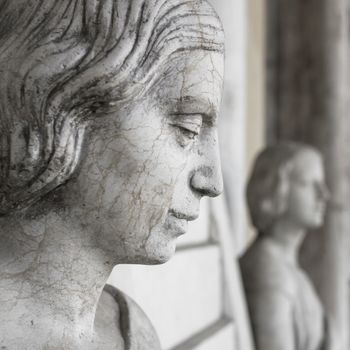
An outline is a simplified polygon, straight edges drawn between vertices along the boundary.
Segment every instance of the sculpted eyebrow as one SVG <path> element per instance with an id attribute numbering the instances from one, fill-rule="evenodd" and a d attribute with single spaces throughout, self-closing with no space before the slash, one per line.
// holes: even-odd
<path id="1" fill-rule="evenodd" d="M 192 115 L 201 114 L 203 118 L 203 122 L 209 125 L 213 125 L 217 122 L 218 112 L 214 106 L 209 100 L 197 97 L 190 96 L 186 96 L 179 99 L 175 99 L 172 101 L 175 106 L 173 115 L 178 115 L 185 114 Z"/>

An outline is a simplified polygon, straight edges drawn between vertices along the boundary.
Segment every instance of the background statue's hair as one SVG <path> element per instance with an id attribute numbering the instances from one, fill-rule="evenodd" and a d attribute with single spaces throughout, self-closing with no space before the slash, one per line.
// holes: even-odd
<path id="1" fill-rule="evenodd" d="M 289 193 L 289 178 L 294 167 L 294 160 L 300 153 L 309 152 L 321 157 L 319 152 L 311 146 L 300 143 L 285 141 L 266 148 L 260 152 L 256 159 L 247 185 L 246 196 L 252 224 L 257 229 L 259 233 L 267 233 L 273 223 L 284 213 L 287 208 L 287 200 Z"/>
<path id="2" fill-rule="evenodd" d="M 223 52 L 223 33 L 220 21 L 211 6 L 203 0 L 0 0 L 0 215 L 26 207 L 67 180 L 76 168 L 82 145 L 86 120 L 105 112 L 118 109 L 118 105 L 144 93 L 159 78 L 157 71 L 175 55 L 187 50 L 203 50 Z"/>

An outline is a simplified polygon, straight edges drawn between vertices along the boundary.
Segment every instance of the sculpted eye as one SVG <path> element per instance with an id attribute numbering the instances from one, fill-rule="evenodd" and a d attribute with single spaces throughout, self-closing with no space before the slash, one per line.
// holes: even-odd
<path id="1" fill-rule="evenodd" d="M 190 146 L 197 138 L 200 133 L 202 124 L 202 116 L 198 114 L 180 115 L 174 115 L 174 120 L 170 124 L 176 129 L 177 133 L 177 137 L 179 142 L 182 147 Z"/>

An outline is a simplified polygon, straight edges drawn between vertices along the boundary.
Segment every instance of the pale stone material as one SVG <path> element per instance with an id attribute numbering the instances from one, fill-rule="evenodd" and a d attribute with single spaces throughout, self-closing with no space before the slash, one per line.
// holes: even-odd
<path id="1" fill-rule="evenodd" d="M 223 33 L 221 23 L 211 6 L 202 0 L 44 0 L 0 0 L 0 345 L 2 349 L 65 349 L 127 349 L 158 350 L 159 346 L 156 334 L 146 316 L 131 299 L 116 289 L 104 285 L 113 267 L 121 263 L 157 264 L 167 261 L 174 254 L 176 238 L 187 231 L 187 223 L 198 216 L 200 198 L 204 196 L 216 196 L 223 190 L 218 150 L 217 123 L 223 76 Z M 102 292 L 101 303 L 97 305 Z"/>
<path id="2" fill-rule="evenodd" d="M 268 148 L 261 152 L 255 163 L 247 189 L 247 196 L 252 222 L 258 232 L 258 237 L 241 260 L 242 273 L 257 350 L 305 350 L 336 349 L 330 342 L 330 323 L 324 313 L 323 308 L 307 275 L 299 266 L 298 257 L 299 249 L 307 231 L 322 226 L 328 195 L 328 190 L 325 183 L 323 163 L 319 152 L 312 148 L 301 144 L 285 142 Z"/>
<path id="3" fill-rule="evenodd" d="M 121 267 L 115 268 L 115 277 L 116 285 L 127 294 L 133 297 L 151 319 L 165 348 L 167 344 L 178 344 L 183 341 L 184 329 L 189 336 L 194 336 L 199 326 L 206 327 L 211 319 L 215 305 L 222 304 L 223 296 L 230 287 L 236 290 L 233 296 L 236 303 L 241 305 L 242 296 L 239 285 L 226 282 L 226 278 L 223 286 L 216 285 L 216 276 L 212 271 L 220 270 L 220 274 L 224 275 L 227 268 L 222 257 L 219 261 L 212 259 L 211 249 L 205 249 L 202 253 L 201 248 L 216 233 L 213 229 L 213 212 L 209 211 L 208 204 L 212 205 L 212 198 L 201 201 L 200 217 L 189 225 L 187 234 L 180 237 L 177 241 L 177 252 L 175 258 L 163 266 L 147 268 L 140 266 L 123 266 L 123 274 L 130 273 L 133 280 L 126 279 L 119 274 Z M 225 68 L 223 101 L 220 115 L 219 132 L 221 144 L 221 152 L 225 185 L 225 194 L 230 197 L 229 219 L 232 219 L 227 233 L 231 238 L 228 255 L 228 261 L 232 264 L 236 245 L 236 236 L 240 241 L 245 235 L 244 219 L 245 215 L 244 206 L 245 161 L 244 156 L 245 115 L 244 111 L 245 99 L 245 72 L 246 52 L 245 47 L 247 26 L 245 9 L 247 0 L 210 0 L 223 23 L 225 34 Z M 231 344 L 232 340 L 240 344 L 237 348 L 248 350 L 236 337 L 242 334 L 236 324 L 240 322 L 241 316 L 235 308 L 234 315 L 235 331 L 233 339 L 227 331 L 222 337 L 226 337 L 226 346 L 219 347 L 208 339 L 204 340 L 213 346 L 212 350 L 232 350 Z M 158 299 L 158 292 L 152 297 L 152 285 L 157 291 L 160 286 L 161 292 Z M 226 304 L 221 307 L 223 312 L 229 312 L 230 307 Z M 203 282 L 212 279 L 211 283 L 203 289 Z M 206 299 L 206 304 L 199 304 L 200 299 Z M 146 275 L 141 275 L 144 269 L 148 271 Z M 160 278 L 158 270 L 163 270 Z M 223 291 L 217 296 L 217 290 Z M 199 263 L 206 260 L 205 265 Z M 225 340 L 221 338 L 221 345 Z M 212 299 L 207 298 L 212 295 Z"/>

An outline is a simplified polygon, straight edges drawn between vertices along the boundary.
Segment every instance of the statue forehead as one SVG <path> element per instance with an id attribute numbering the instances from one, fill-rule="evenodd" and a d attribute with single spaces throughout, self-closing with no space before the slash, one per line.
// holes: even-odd
<path id="1" fill-rule="evenodd" d="M 166 63 L 159 74 L 160 80 L 156 86 L 157 95 L 182 100 L 184 103 L 193 101 L 195 108 L 196 102 L 203 105 L 210 105 L 216 115 L 218 113 L 218 109 L 221 99 L 221 93 L 223 82 L 224 60 L 224 54 L 217 52 L 210 52 L 202 50 L 198 50 L 185 53 Z"/>
<path id="2" fill-rule="evenodd" d="M 292 164 L 292 172 L 291 176 L 299 177 L 304 178 L 311 177 L 320 176 L 324 173 L 323 167 L 323 163 L 321 155 L 316 152 L 312 150 L 303 150 L 296 155 L 293 159 Z"/>

